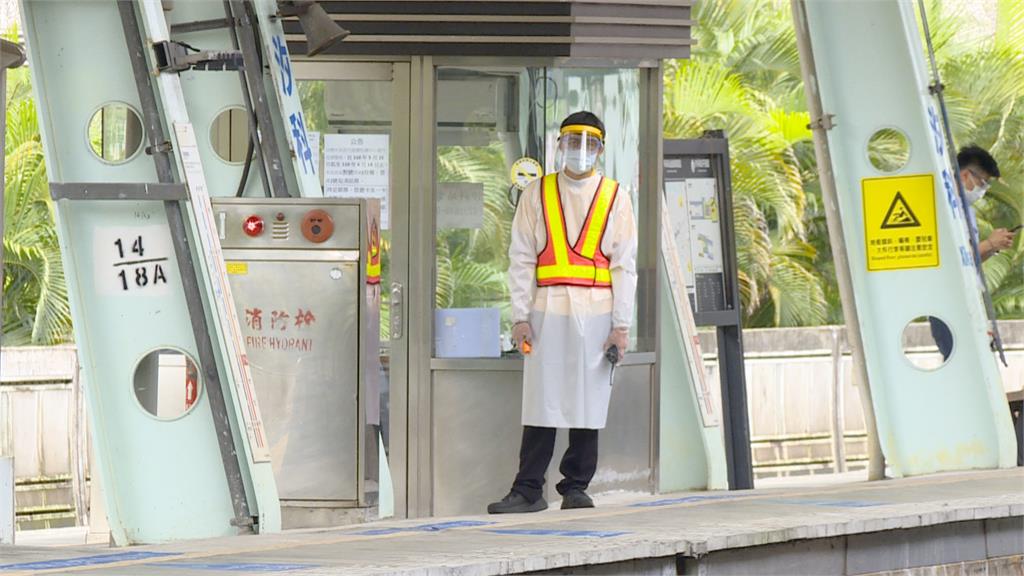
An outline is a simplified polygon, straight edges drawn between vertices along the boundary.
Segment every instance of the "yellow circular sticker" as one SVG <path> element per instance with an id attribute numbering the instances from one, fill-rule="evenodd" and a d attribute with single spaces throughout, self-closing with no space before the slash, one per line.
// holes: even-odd
<path id="1" fill-rule="evenodd" d="M 510 175 L 510 179 L 515 186 L 521 189 L 525 189 L 528 184 L 534 180 L 542 176 L 542 166 L 537 160 L 528 157 L 524 157 L 515 161 L 511 168 Z"/>

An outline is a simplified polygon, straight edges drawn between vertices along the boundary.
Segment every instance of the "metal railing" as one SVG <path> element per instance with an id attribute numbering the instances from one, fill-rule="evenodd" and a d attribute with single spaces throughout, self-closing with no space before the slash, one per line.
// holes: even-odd
<path id="1" fill-rule="evenodd" d="M 866 468 L 868 446 L 860 399 L 853 376 L 851 351 L 845 340 L 845 328 L 840 325 L 827 327 L 747 330 L 743 334 L 750 415 L 751 445 L 755 478 L 846 472 Z M 999 366 L 1008 396 L 1019 395 L 1024 385 L 1024 321 L 1000 321 L 1009 367 Z M 941 361 L 931 340 L 928 325 L 913 325 L 907 335 L 907 352 L 909 356 Z M 714 333 L 700 333 L 709 382 L 718 382 Z M 719 390 L 712 388 L 717 400 Z"/>

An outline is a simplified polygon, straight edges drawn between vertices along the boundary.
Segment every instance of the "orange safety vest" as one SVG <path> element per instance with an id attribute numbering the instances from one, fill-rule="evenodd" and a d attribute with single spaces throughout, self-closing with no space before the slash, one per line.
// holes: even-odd
<path id="1" fill-rule="evenodd" d="M 366 284 L 379 284 L 381 280 L 381 266 L 379 233 L 375 234 L 376 230 L 376 222 L 371 230 L 366 269 Z"/>
<path id="2" fill-rule="evenodd" d="M 547 244 L 538 256 L 536 274 L 538 286 L 566 285 L 588 287 L 611 288 L 611 278 L 608 258 L 600 249 L 610 213 L 619 187 L 617 182 L 609 178 L 602 177 L 580 234 L 574 246 L 570 247 L 568 242 L 564 215 L 557 183 L 557 174 L 550 174 L 543 177 L 541 191 L 542 205 L 547 235 Z"/>

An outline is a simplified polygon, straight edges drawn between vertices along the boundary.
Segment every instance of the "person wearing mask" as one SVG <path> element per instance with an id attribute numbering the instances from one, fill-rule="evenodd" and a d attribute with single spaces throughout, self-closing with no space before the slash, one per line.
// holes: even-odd
<path id="1" fill-rule="evenodd" d="M 562 498 L 561 509 L 594 507 L 586 491 L 598 465 L 598 432 L 605 426 L 611 392 L 613 361 L 618 362 L 628 346 L 637 280 L 636 271 L 637 236 L 631 197 L 614 181 L 595 170 L 604 148 L 605 132 L 603 123 L 591 112 L 583 111 L 571 114 L 561 123 L 558 147 L 560 170 L 531 182 L 520 199 L 512 225 L 509 275 L 514 341 L 524 356 L 522 419 L 523 428 L 518 471 L 508 495 L 488 506 L 489 514 L 535 512 L 548 508 L 542 492 L 558 428 L 569 429 L 569 446 L 560 463 L 561 480 L 556 487 Z"/>
<path id="2" fill-rule="evenodd" d="M 973 205 L 983 197 L 990 187 L 992 181 L 1001 175 L 997 162 L 988 151 L 976 145 L 970 145 L 962 148 L 958 153 L 957 159 L 968 205 L 966 212 L 969 229 L 975 240 L 978 240 L 979 236 Z M 1015 235 L 1013 231 L 1004 228 L 994 229 L 987 238 L 978 242 L 979 254 L 983 262 L 1000 251 L 1012 247 Z M 942 321 L 934 317 L 929 317 L 930 328 L 934 340 L 945 361 L 953 353 L 953 336 L 948 326 Z"/>

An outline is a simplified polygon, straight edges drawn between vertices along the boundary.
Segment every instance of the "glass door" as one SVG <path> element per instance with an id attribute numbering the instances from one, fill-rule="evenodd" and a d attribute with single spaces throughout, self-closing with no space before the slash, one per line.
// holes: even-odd
<path id="1" fill-rule="evenodd" d="M 372 62 L 307 62 L 297 66 L 298 83 L 311 144 L 319 161 L 318 168 L 325 197 L 377 199 L 380 203 L 380 284 L 369 288 L 367 298 L 378 298 L 380 314 L 379 342 L 369 342 L 379 350 L 379 369 L 366 376 L 366 459 L 361 464 L 368 504 L 378 504 L 382 518 L 394 514 L 404 515 L 404 484 L 398 481 L 404 477 L 405 390 L 407 385 L 407 348 L 404 330 L 404 288 L 408 277 L 409 105 L 409 63 Z"/>
<path id="2" fill-rule="evenodd" d="M 571 112 L 590 109 L 603 119 L 609 136 L 598 170 L 619 182 L 638 214 L 640 183 L 640 69 L 632 68 L 465 67 L 444 65 L 436 71 L 437 114 L 435 129 L 436 159 L 436 211 L 435 340 L 434 359 L 516 358 L 520 355 L 513 350 L 507 273 L 510 230 L 520 193 L 536 176 L 557 171 L 556 154 L 560 122 Z M 653 351 L 652 342 L 637 341 L 641 321 L 636 321 L 630 351 Z"/>

